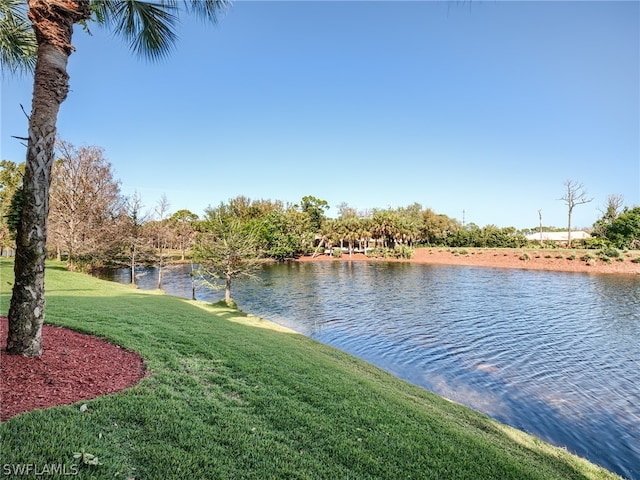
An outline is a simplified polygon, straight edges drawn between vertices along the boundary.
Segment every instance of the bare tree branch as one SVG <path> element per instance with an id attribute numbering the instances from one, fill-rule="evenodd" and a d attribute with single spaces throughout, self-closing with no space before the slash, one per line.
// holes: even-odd
<path id="1" fill-rule="evenodd" d="M 28 115 L 23 105 L 21 103 L 20 106 L 21 109 L 28 121 L 30 121 L 30 115 Z"/>
<path id="2" fill-rule="evenodd" d="M 573 210 L 575 206 L 591 202 L 593 198 L 588 198 L 586 189 L 582 183 L 572 180 L 566 180 L 563 184 L 566 188 L 566 192 L 564 196 L 559 199 L 564 201 L 568 208 L 568 242 L 567 240 L 568 247 L 571 247 L 571 221 Z"/>
<path id="3" fill-rule="evenodd" d="M 619 194 L 613 194 L 608 196 L 604 207 L 598 209 L 606 220 L 613 220 L 618 217 L 621 212 L 624 205 L 624 196 Z"/>

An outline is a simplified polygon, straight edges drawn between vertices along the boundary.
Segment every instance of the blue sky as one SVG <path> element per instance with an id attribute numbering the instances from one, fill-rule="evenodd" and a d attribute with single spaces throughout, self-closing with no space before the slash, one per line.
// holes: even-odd
<path id="1" fill-rule="evenodd" d="M 544 225 L 566 226 L 563 182 L 569 179 L 584 183 L 593 202 L 575 208 L 573 224 L 581 228 L 593 225 L 609 194 L 624 195 L 626 206 L 640 205 L 640 2 L 377 2 L 237 1 L 214 27 L 183 17 L 176 49 L 167 59 L 155 64 L 133 56 L 124 42 L 95 25 L 90 36 L 78 28 L 74 35 L 75 52 L 69 60 L 71 91 L 59 114 L 58 136 L 77 145 L 102 146 L 126 196 L 138 192 L 150 210 L 165 193 L 173 211 L 186 208 L 198 213 L 238 195 L 296 203 L 306 194 L 327 200 L 332 208 L 343 202 L 359 210 L 404 206 L 417 202 L 456 219 L 483 225 L 536 227 L 540 208 Z M 31 77 L 2 79 L 1 158 L 23 162 L 25 148 L 10 136 L 26 136 L 27 123 L 19 104 L 30 110 Z"/>

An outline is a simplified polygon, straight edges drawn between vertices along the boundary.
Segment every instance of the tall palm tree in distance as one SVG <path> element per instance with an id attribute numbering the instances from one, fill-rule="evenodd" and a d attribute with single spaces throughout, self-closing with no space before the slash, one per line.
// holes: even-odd
<path id="1" fill-rule="evenodd" d="M 9 311 L 7 353 L 28 356 L 39 356 L 42 352 L 41 330 L 44 319 L 44 268 L 46 252 L 47 219 L 58 110 L 69 92 L 68 59 L 73 49 L 71 42 L 74 24 L 94 21 L 113 30 L 115 34 L 128 41 L 133 52 L 153 60 L 165 57 L 171 50 L 177 38 L 176 29 L 178 19 L 181 14 L 193 14 L 215 23 L 218 15 L 227 4 L 229 0 L 157 0 L 153 2 L 133 0 L 29 0 L 21 2 L 14 0 L 0 0 L 1 5 L 7 4 L 10 8 L 1 12 L 5 20 L 7 11 L 13 14 L 26 10 L 37 44 L 31 114 L 29 120 L 25 173 L 23 183 L 23 204 L 16 238 L 15 279 Z M 16 58 L 28 58 L 28 54 L 8 55 L 11 50 L 2 45 L 2 68 L 18 64 Z M 0 43 L 5 37 L 5 31 L 0 36 Z M 14 36 L 16 42 L 24 39 Z"/>

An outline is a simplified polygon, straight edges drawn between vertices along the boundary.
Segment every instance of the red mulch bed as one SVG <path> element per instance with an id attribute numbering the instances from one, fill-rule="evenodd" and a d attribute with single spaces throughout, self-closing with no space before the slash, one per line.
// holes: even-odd
<path id="1" fill-rule="evenodd" d="M 146 374 L 143 360 L 137 353 L 127 350 L 101 339 L 64 328 L 44 325 L 42 335 L 44 353 L 39 357 L 31 358 L 6 354 L 6 338 L 8 330 L 8 322 L 6 317 L 0 317 L 0 422 L 24 412 L 59 405 L 65 405 L 107 394 L 113 393 L 136 384 Z"/>

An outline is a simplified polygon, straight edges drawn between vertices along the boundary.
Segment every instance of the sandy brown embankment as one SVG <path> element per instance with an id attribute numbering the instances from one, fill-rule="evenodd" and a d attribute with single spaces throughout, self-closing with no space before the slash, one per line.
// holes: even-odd
<path id="1" fill-rule="evenodd" d="M 377 259 L 372 259 L 360 253 L 351 257 L 347 254 L 343 254 L 339 259 L 326 255 L 320 255 L 314 258 L 310 256 L 301 257 L 298 261 L 304 262 L 317 261 L 392 261 L 439 265 L 456 265 L 501 268 L 593 273 L 640 275 L 640 263 L 635 263 L 630 260 L 640 257 L 640 251 L 622 253 L 620 259 L 611 258 L 609 263 L 597 257 L 597 251 L 572 250 L 499 249 L 479 248 L 455 248 L 433 247 L 431 248 L 416 248 L 414 256 L 411 260 Z M 581 259 L 587 254 L 594 258 L 587 261 Z"/>

